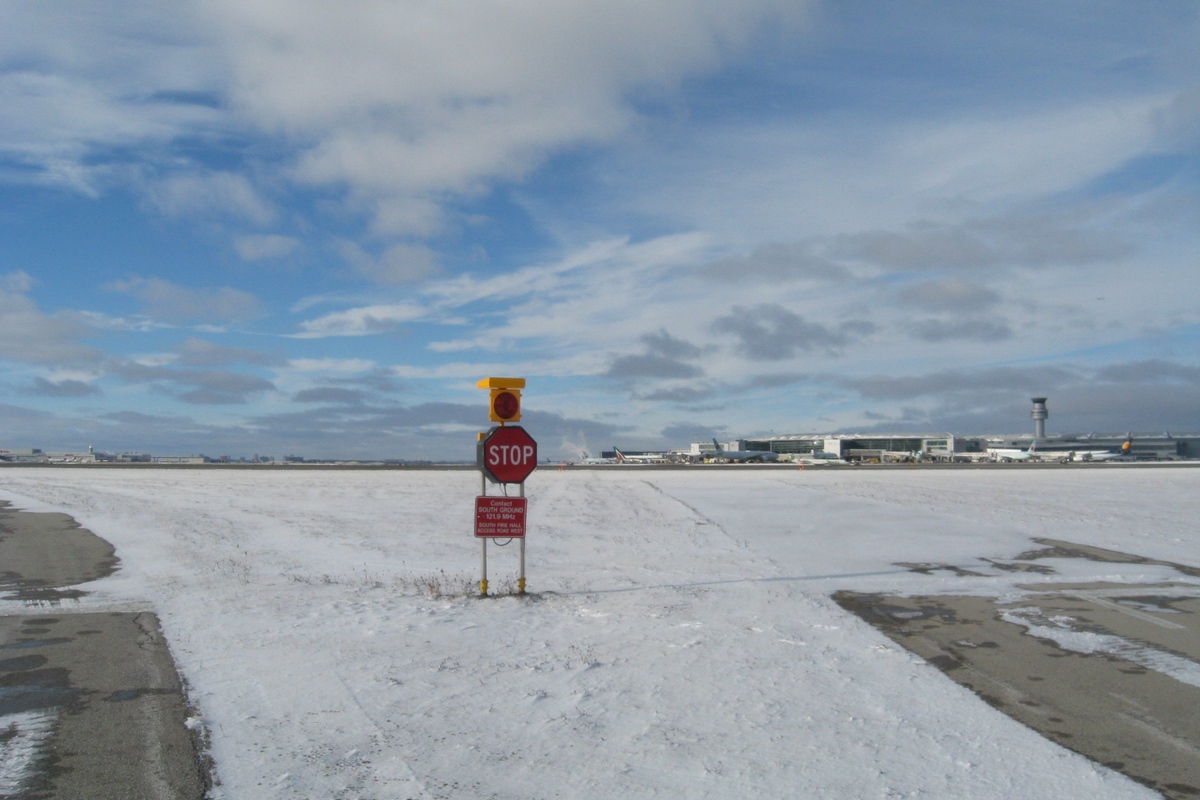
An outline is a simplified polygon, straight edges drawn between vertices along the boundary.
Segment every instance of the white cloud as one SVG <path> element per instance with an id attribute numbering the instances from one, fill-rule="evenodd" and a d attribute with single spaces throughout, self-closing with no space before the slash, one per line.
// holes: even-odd
<path id="1" fill-rule="evenodd" d="M 257 225 L 267 225 L 276 219 L 276 213 L 269 203 L 262 198 L 245 176 L 227 172 L 173 175 L 149 186 L 151 198 L 158 208 L 170 216 L 179 216 L 199 214 L 214 214 L 240 218 Z"/>
<path id="2" fill-rule="evenodd" d="M 341 254 L 358 274 L 374 283 L 385 285 L 392 285 L 420 280 L 435 274 L 439 269 L 435 253 L 427 247 L 407 244 L 396 244 L 388 247 L 376 258 L 355 242 L 344 240 L 340 247 Z"/>
<path id="3" fill-rule="evenodd" d="M 6 3 L 0 17 L 0 46 L 9 61 L 29 68 L 0 72 L 0 151 L 31 167 L 40 180 L 53 180 L 95 195 L 105 183 L 147 173 L 161 176 L 150 191 L 153 201 L 168 214 L 220 211 L 263 225 L 276 214 L 256 187 L 283 177 L 336 192 L 373 217 L 373 231 L 382 236 L 428 236 L 444 230 L 447 204 L 484 193 L 497 181 L 521 179 L 555 153 L 584 144 L 609 142 L 628 131 L 640 101 L 673 96 L 686 79 L 716 70 L 766 27 L 778 32 L 803 21 L 810 2 L 789 0 L 588 3 L 535 0 L 519 4 L 456 0 L 434 3 L 238 0 L 129 0 L 118 15 L 103 0 L 79 0 L 51 8 L 32 2 Z M 271 147 L 247 152 L 258 159 L 256 176 L 197 172 L 196 143 L 246 138 L 253 130 L 272 138 Z"/>
<path id="4" fill-rule="evenodd" d="M 294 334 L 294 338 L 318 338 L 344 336 L 361 336 L 392 332 L 398 329 L 404 323 L 419 319 L 426 315 L 426 309 L 411 304 L 395 304 L 364 307 L 328 314 L 313 320 L 302 322 L 300 326 L 302 333 Z"/>
<path id="5" fill-rule="evenodd" d="M 1163 110 L 1156 120 L 1159 125 L 1162 137 L 1169 146 L 1192 148 L 1200 143 L 1200 84 L 1194 84 L 1179 93 Z"/>
<path id="6" fill-rule="evenodd" d="M 955 221 L 1008 210 L 1059 193 L 1072 192 L 1154 147 L 1159 115 L 1171 98 L 1158 92 L 1121 97 L 1103 97 L 1052 110 L 1008 106 L 948 110 L 916 121 L 877 113 L 730 123 L 689 128 L 681 141 L 620 152 L 604 170 L 619 177 L 605 188 L 604 208 L 585 207 L 589 213 L 631 213 L 671 229 L 704 230 L 737 247 L 749 249 L 765 241 L 786 241 L 880 228 L 897 229 L 919 219 Z"/>
<path id="7" fill-rule="evenodd" d="M 244 261 L 252 261 L 269 260 L 282 258 L 294 252 L 300 245 L 299 240 L 293 237 L 274 234 L 267 235 L 250 235 L 237 238 L 234 243 L 235 250 Z"/>
<path id="8" fill-rule="evenodd" d="M 625 130 L 635 115 L 630 98 L 640 92 L 672 91 L 685 78 L 712 69 L 768 21 L 799 19 L 808 4 L 771 0 L 648 3 L 628 0 L 598 4 L 539 0 L 520 4 L 450 1 L 437 3 L 341 2 L 315 0 L 300 6 L 278 0 L 251 3 L 211 0 L 203 8 L 223 32 L 221 38 L 234 73 L 231 92 L 237 111 L 262 129 L 289 137 L 301 146 L 295 178 L 318 185 L 347 188 L 351 196 L 379 210 L 378 226 L 392 233 L 428 233 L 435 224 L 430 205 L 449 195 L 474 194 L 495 180 L 520 178 L 552 152 L 586 142 L 606 141 Z"/>
<path id="9" fill-rule="evenodd" d="M 995 305 L 1001 298 L 996 292 L 982 285 L 956 278 L 943 280 L 932 280 L 909 286 L 899 293 L 899 299 L 904 305 L 917 307 L 926 311 L 945 312 L 976 313 Z"/>
<path id="10" fill-rule="evenodd" d="M 231 322 L 246 322 L 262 315 L 262 307 L 255 296 L 246 292 L 228 287 L 216 289 L 199 289 L 180 286 L 158 278 L 138 278 L 111 283 L 108 289 L 133 295 L 143 302 L 146 314 L 159 321 L 174 324 L 197 323 L 217 324 Z"/>
<path id="11" fill-rule="evenodd" d="M 309 358 L 299 358 L 289 360 L 288 367 L 299 372 L 314 373 L 352 374 L 370 371 L 376 367 L 376 363 L 367 359 Z"/>
<path id="12" fill-rule="evenodd" d="M 536 296 L 539 300 L 583 293 L 591 295 L 606 286 L 614 287 L 603 291 L 606 296 L 628 291 L 627 298 L 643 295 L 668 271 L 674 268 L 691 265 L 710 254 L 712 243 L 708 236 L 700 233 L 687 233 L 658 237 L 642 242 L 632 242 L 626 237 L 593 241 L 569 252 L 556 261 L 522 268 L 505 274 L 481 279 L 466 275 L 432 284 L 424 290 L 446 307 L 458 307 L 484 299 L 497 300 Z"/>
<path id="13" fill-rule="evenodd" d="M 280 390 L 286 394 L 290 394 L 317 386 L 321 386 L 330 381 L 338 381 L 365 376 L 377 371 L 377 363 L 368 359 L 356 358 L 295 358 L 288 361 L 274 370 L 273 381 Z"/>
<path id="14" fill-rule="evenodd" d="M 1073 189 L 1146 151 L 1155 138 L 1155 119 L 1171 99 L 1163 94 L 1122 98 L 1106 97 L 1104 101 L 1051 110 L 961 120 L 911 131 L 889 154 L 894 164 L 907 164 L 911 190 L 919 197 L 964 198 L 980 203 L 1027 198 Z"/>
<path id="15" fill-rule="evenodd" d="M 69 3 L 7 2 L 0 9 L 0 49 L 8 66 L 0 71 L 0 154 L 21 163 L 27 169 L 5 173 L 3 178 L 62 184 L 94 196 L 114 171 L 112 158 L 91 158 L 112 148 L 139 147 L 145 162 L 147 149 L 152 150 L 183 134 L 198 136 L 221 126 L 222 114 L 209 103 L 181 101 L 216 91 L 223 73 L 209 48 L 201 42 L 204 28 L 193 14 L 193 4 L 184 0 L 128 0 L 117 14 L 105 0 L 75 0 Z"/>
<path id="16" fill-rule="evenodd" d="M 799 16 L 806 5 L 778 0 L 754 0 L 733 6 L 718 1 L 647 3 L 636 0 L 616 0 L 603 4 L 536 0 L 519 4 L 460 0 L 402 4 L 373 0 L 349 5 L 332 0 L 314 0 L 301 6 L 281 0 L 248 4 L 231 0 L 210 0 L 204 7 L 214 21 L 223 26 L 245 112 L 265 125 L 310 133 L 335 130 L 348 121 L 380 118 L 379 131 L 396 123 L 405 137 L 425 129 L 466 130 L 455 122 L 510 108 L 520 113 L 492 118 L 513 125 L 530 111 L 556 111 L 569 118 L 558 126 L 581 127 L 620 110 L 623 94 L 643 86 L 671 86 L 694 71 L 716 67 L 727 48 L 739 46 L 769 18 Z M 533 123 L 515 141 L 543 138 Z"/>
<path id="17" fill-rule="evenodd" d="M 1085 32 L 1049 30 L 1059 12 L 992 34 L 968 10 L 947 28 L 921 9 L 876 6 L 860 20 L 829 6 L 814 37 L 783 43 L 763 30 L 804 15 L 805 0 L 696 0 L 496 3 L 489 0 L 260 0 L 127 0 L 118 16 L 104 0 L 46 4 L 18 0 L 0 5 L 0 181 L 53 181 L 100 198 L 119 180 L 135 185 L 176 226 L 229 237 L 242 261 L 260 262 L 302 252 L 286 283 L 259 284 L 299 321 L 285 353 L 336 354 L 346 373 L 301 358 L 284 368 L 283 394 L 242 391 L 233 382 L 201 401 L 256 397 L 262 403 L 378 369 L 446 383 L 419 390 L 458 392 L 471 376 L 512 370 L 593 386 L 607 373 L 629 375 L 641 427 L 663 424 L 655 399 L 686 401 L 680 387 L 653 380 L 687 372 L 644 344 L 654 332 L 692 348 L 715 403 L 735 387 L 767 387 L 769 374 L 932 372 L 954 364 L 1050 358 L 1146 342 L 1151 326 L 1195 325 L 1191 165 L 1199 107 L 1190 72 L 1145 43 L 1162 23 L 1129 32 L 1114 49 Z M 99 329 L 125 333 L 108 340 L 209 361 L 233 357 L 254 345 L 229 332 L 205 352 L 178 342 L 180 324 L 215 326 L 254 318 L 264 310 L 254 295 L 234 288 L 192 289 L 155 277 L 150 262 L 127 267 L 139 277 L 111 285 L 141 300 L 148 318 L 113 309 L 57 314 L 99 280 L 80 273 L 72 294 L 33 293 L 28 275 L 9 278 L 3 293 L 0 355 L 82 368 L 98 355 L 79 343 Z M 219 251 L 207 261 L 215 285 L 264 279 Z M 1083 48 L 1068 57 L 1038 57 L 1050 42 Z M 977 61 L 973 48 L 983 40 L 1006 45 Z M 58 274 L 38 255 L 24 268 L 35 274 Z M 1041 71 L 1055 78 L 1032 88 L 1017 79 Z M 876 335 L 842 327 L 849 321 L 871 321 Z M 96 205 L 97 215 L 119 220 L 122 211 Z M 533 176 L 518 192 L 492 189 Z M 1103 67 L 1090 60 L 1098 52 L 1115 54 Z"/>
<path id="18" fill-rule="evenodd" d="M 93 332 L 82 315 L 71 313 L 46 314 L 26 295 L 33 288 L 33 280 L 26 272 L 14 272 L 0 277 L 0 358 L 16 362 L 35 364 L 93 364 L 101 360 L 98 351 L 79 343 Z"/>

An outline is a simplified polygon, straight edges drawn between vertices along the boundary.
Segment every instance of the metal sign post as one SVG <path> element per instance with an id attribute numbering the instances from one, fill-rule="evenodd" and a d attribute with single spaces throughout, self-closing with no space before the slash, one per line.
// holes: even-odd
<path id="1" fill-rule="evenodd" d="M 519 544 L 519 565 L 518 588 L 518 594 L 524 595 L 526 582 L 525 577 L 525 538 L 522 534 Z M 520 498 L 524 501 L 525 497 L 524 482 L 520 482 Z"/>
<path id="2" fill-rule="evenodd" d="M 487 538 L 481 538 L 481 567 L 480 590 L 481 596 L 487 596 L 488 591 L 487 570 Z M 481 472 L 481 496 L 486 496 L 487 481 L 485 476 Z"/>
<path id="3" fill-rule="evenodd" d="M 521 426 L 509 424 L 521 420 L 520 394 L 526 382 L 521 378 L 487 378 L 478 382 L 478 387 L 490 390 L 489 418 L 500 424 L 479 436 L 477 447 L 477 464 L 481 473 L 481 493 L 476 499 L 475 535 L 481 542 L 480 595 L 488 596 L 487 563 L 487 539 L 520 539 L 518 593 L 524 596 L 526 588 L 525 540 L 527 504 L 524 482 L 537 466 L 537 443 Z M 487 495 L 488 481 L 505 485 L 516 483 L 520 489 L 517 497 Z"/>

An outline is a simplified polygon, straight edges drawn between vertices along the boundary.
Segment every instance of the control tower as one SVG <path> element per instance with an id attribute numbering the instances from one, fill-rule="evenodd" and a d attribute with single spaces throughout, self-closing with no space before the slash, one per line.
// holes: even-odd
<path id="1" fill-rule="evenodd" d="M 1034 437 L 1039 440 L 1045 438 L 1045 421 L 1049 416 L 1046 404 L 1047 397 L 1034 397 L 1032 400 L 1033 406 L 1031 414 L 1034 424 Z"/>

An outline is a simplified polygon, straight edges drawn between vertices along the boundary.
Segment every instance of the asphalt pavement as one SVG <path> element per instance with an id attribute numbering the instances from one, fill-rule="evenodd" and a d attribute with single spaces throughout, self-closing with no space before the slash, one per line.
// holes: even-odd
<path id="1" fill-rule="evenodd" d="M 1200 586 L 1183 581 L 1132 586 L 1128 584 L 1041 584 L 1023 587 L 1030 592 L 1014 603 L 981 596 L 897 596 L 841 592 L 834 599 L 998 709 L 1054 741 L 1130 777 L 1172 799 L 1191 800 L 1200 797 L 1200 623 Z M 1200 577 L 1197 568 L 1045 539 L 1042 548 L 1023 555 L 1006 567 L 1044 573 L 1045 558 L 1083 558 L 1102 561 L 1147 563 L 1175 567 L 1181 576 Z M 947 564 L 906 565 L 922 571 L 948 570 L 961 575 L 963 571 Z"/>
<path id="2" fill-rule="evenodd" d="M 65 515 L 19 512 L 0 502 L 0 796 L 17 800 L 200 800 L 211 783 L 211 770 L 200 739 L 202 728 L 188 725 L 190 715 L 185 693 L 155 615 L 149 611 L 79 611 L 88 582 L 105 576 L 120 566 L 112 547 Z"/>

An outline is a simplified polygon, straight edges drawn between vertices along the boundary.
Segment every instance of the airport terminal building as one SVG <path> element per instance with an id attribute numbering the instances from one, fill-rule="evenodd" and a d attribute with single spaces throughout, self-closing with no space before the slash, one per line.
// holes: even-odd
<path id="1" fill-rule="evenodd" d="M 979 440 L 962 438 L 946 433 L 920 434 L 849 434 L 811 433 L 774 436 L 767 438 L 735 440 L 720 444 L 722 448 L 730 451 L 769 452 L 777 454 L 781 461 L 799 460 L 817 457 L 865 463 L 877 463 L 919 460 L 949 460 L 957 453 L 965 453 L 980 448 Z M 693 461 L 708 458 L 720 458 L 716 446 L 710 442 L 693 442 L 689 449 L 675 452 L 676 457 Z"/>
<path id="2" fill-rule="evenodd" d="M 949 460 L 957 453 L 966 453 L 977 447 L 977 440 L 967 439 L 943 432 L 918 434 L 794 434 L 777 436 L 764 439 L 746 440 L 739 443 L 746 450 L 768 450 L 779 454 L 804 457 L 823 452 L 843 460 L 867 463 L 878 463 L 920 459 Z"/>
<path id="3" fill-rule="evenodd" d="M 1123 455 L 1127 460 L 1150 461 L 1182 460 L 1200 458 L 1200 435 L 1144 434 L 1064 434 L 1036 438 L 1032 435 L 1004 435 L 962 436 L 941 432 L 937 433 L 792 434 L 730 442 L 729 449 L 775 452 L 783 459 L 811 457 L 815 454 L 824 453 L 842 460 L 860 463 L 892 463 L 917 460 L 962 462 L 992 460 L 989 451 L 1000 449 L 1027 450 L 1036 442 L 1037 461 L 1067 460 L 1087 461 L 1085 454 L 1096 452 L 1121 453 L 1126 440 L 1132 445 Z M 693 443 L 691 453 L 701 455 L 714 449 L 711 443 Z"/>

